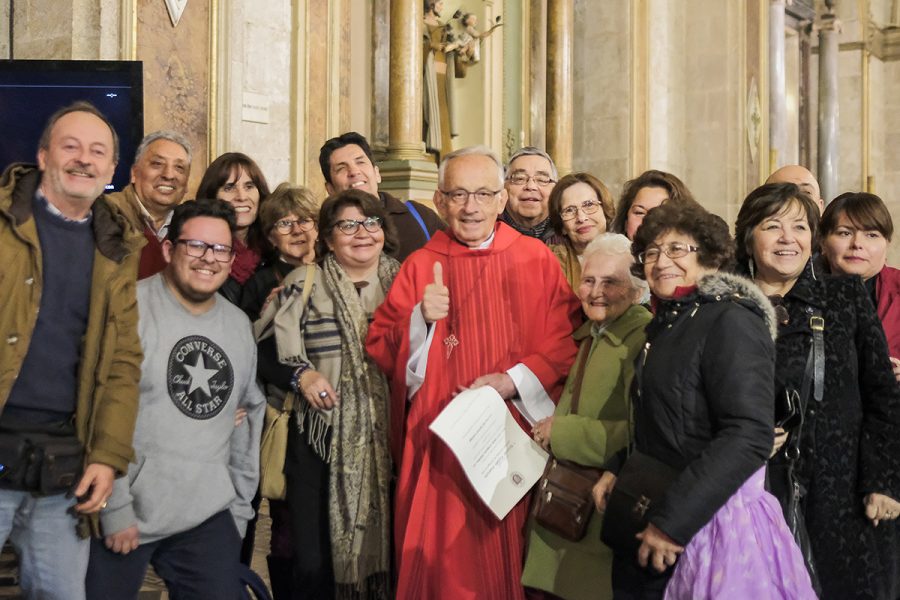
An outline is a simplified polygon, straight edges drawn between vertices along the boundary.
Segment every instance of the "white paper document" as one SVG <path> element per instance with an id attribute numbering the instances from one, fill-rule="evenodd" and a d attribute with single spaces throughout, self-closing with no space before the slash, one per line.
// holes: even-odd
<path id="1" fill-rule="evenodd" d="M 504 401 L 492 387 L 486 386 L 465 391 L 456 396 L 432 423 L 429 428 L 444 441 L 455 455 L 475 490 L 489 508 L 502 520 L 540 478 L 549 455 L 523 431 L 506 406 Z"/>

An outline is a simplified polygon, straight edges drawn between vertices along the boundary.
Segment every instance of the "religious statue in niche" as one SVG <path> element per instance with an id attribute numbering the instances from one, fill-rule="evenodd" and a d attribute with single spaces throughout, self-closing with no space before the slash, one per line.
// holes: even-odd
<path id="1" fill-rule="evenodd" d="M 458 10 L 446 23 L 440 20 L 444 5 L 443 0 L 424 0 L 424 76 L 423 95 L 424 139 L 427 151 L 438 157 L 452 151 L 452 138 L 458 135 L 453 102 L 453 79 L 465 77 L 467 67 L 480 62 L 480 43 L 500 25 L 499 21 L 487 31 L 481 33 L 477 28 L 477 16 Z"/>

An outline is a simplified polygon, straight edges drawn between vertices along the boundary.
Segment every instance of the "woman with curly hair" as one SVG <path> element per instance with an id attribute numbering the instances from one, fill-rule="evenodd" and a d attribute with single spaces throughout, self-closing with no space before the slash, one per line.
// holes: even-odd
<path id="1" fill-rule="evenodd" d="M 656 312 L 646 331 L 647 341 L 636 362 L 632 397 L 634 437 L 628 461 L 656 461 L 673 479 L 662 497 L 649 503 L 638 550 L 628 547 L 614 548 L 612 580 L 615 598 L 659 598 L 680 599 L 713 598 L 815 598 L 803 561 L 787 527 L 776 499 L 764 490 L 766 463 L 772 444 L 775 317 L 770 303 L 749 280 L 723 272 L 733 260 L 733 245 L 725 222 L 698 206 L 683 206 L 667 203 L 649 213 L 634 238 L 635 274 L 647 278 Z M 611 461 L 593 491 L 599 510 L 604 510 L 621 468 L 621 461 Z"/>

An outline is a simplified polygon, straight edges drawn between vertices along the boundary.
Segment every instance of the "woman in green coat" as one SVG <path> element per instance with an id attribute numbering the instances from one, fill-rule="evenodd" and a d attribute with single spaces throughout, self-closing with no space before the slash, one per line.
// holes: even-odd
<path id="1" fill-rule="evenodd" d="M 573 334 L 580 345 L 579 358 L 587 351 L 577 410 L 573 415 L 571 407 L 579 369 L 573 367 L 554 415 L 535 423 L 533 430 L 533 438 L 556 457 L 586 466 L 599 467 L 628 443 L 629 388 L 633 374 L 633 363 L 645 340 L 644 328 L 651 318 L 649 312 L 638 304 L 647 284 L 629 274 L 633 260 L 630 241 L 622 234 L 599 235 L 585 250 L 581 278 L 576 290 L 589 320 Z M 528 547 L 523 574 L 523 585 L 568 600 L 612 598 L 611 575 L 612 553 L 600 540 L 601 517 L 594 513 L 582 541 L 571 543 L 530 520 Z"/>

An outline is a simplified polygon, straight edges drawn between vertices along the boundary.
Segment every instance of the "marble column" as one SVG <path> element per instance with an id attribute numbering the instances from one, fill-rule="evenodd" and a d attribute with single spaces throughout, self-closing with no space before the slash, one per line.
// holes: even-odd
<path id="1" fill-rule="evenodd" d="M 529 37 L 530 41 L 530 59 L 531 67 L 529 76 L 530 92 L 529 125 L 528 145 L 546 149 L 547 63 L 547 11 L 546 0 L 531 0 L 530 7 Z"/>
<path id="2" fill-rule="evenodd" d="M 835 197 L 838 189 L 839 131 L 838 59 L 839 43 L 839 36 L 841 25 L 834 12 L 834 1 L 826 1 L 828 12 L 821 17 L 818 24 L 819 38 L 818 139 L 817 175 L 822 197 L 826 203 Z"/>
<path id="3" fill-rule="evenodd" d="M 431 200 L 437 181 L 437 168 L 432 157 L 426 154 L 423 139 L 423 31 L 424 8 L 422 0 L 390 0 L 390 38 L 388 147 L 385 160 L 379 163 L 382 180 L 379 188 L 404 200 L 413 199 L 427 202 Z"/>
<path id="4" fill-rule="evenodd" d="M 574 0 L 548 0 L 547 19 L 547 151 L 554 160 L 561 175 L 568 173 L 572 170 L 572 157 L 574 120 L 573 67 Z"/>
<path id="5" fill-rule="evenodd" d="M 423 159 L 424 145 L 422 138 L 422 127 L 423 29 L 423 3 L 419 0 L 395 0 L 390 3 L 390 65 L 389 88 L 390 99 L 389 116 L 389 157 L 395 159 Z"/>
<path id="6" fill-rule="evenodd" d="M 769 83 L 769 130 L 770 152 L 770 170 L 774 171 L 785 164 L 787 131 L 786 76 L 785 73 L 785 0 L 770 0 L 769 9 L 768 45 Z"/>

